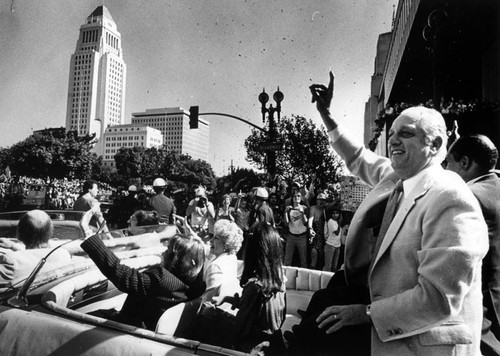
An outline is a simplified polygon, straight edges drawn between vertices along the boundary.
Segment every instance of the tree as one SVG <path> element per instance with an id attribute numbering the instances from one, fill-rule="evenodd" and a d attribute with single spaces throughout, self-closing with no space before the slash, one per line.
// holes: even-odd
<path id="1" fill-rule="evenodd" d="M 97 155 L 91 152 L 94 142 L 95 136 L 88 136 L 78 137 L 75 132 L 66 132 L 65 130 L 53 131 L 48 131 L 32 135 L 8 149 L 9 153 L 9 158 L 7 163 L 15 174 L 41 178 L 50 177 L 54 178 L 75 177 L 86 179 L 92 177 L 92 168 L 93 164 L 97 159 Z"/>
<path id="2" fill-rule="evenodd" d="M 114 158 L 117 171 L 118 174 L 124 177 L 131 178 L 138 178 L 143 177 L 142 164 L 144 157 L 146 153 L 146 148 L 139 146 L 134 147 L 130 148 L 123 147 L 118 150 Z"/>
<path id="3" fill-rule="evenodd" d="M 242 168 L 238 168 L 231 174 L 222 177 L 217 180 L 217 190 L 219 194 L 224 194 L 233 191 L 237 193 L 241 191 L 246 193 L 250 191 L 252 188 L 262 186 L 264 181 L 266 180 L 265 174 L 262 173 L 258 173 L 251 169 Z"/>
<path id="4" fill-rule="evenodd" d="M 151 181 L 157 177 L 163 177 L 171 181 L 181 182 L 189 187 L 196 185 L 214 186 L 215 182 L 215 175 L 212 168 L 207 162 L 200 160 L 194 160 L 188 155 L 184 154 L 180 154 L 174 151 L 168 151 L 165 147 L 155 148 L 146 148 L 137 146 L 132 148 L 126 148 L 122 147 L 115 155 L 115 161 L 117 170 L 117 174 L 127 180 L 140 178 L 145 181 Z"/>
<path id="5" fill-rule="evenodd" d="M 210 164 L 202 160 L 197 159 L 197 160 L 192 159 L 189 155 L 180 154 L 171 150 L 166 157 L 164 167 L 163 165 L 165 176 L 170 180 L 186 183 L 189 189 L 196 185 L 202 185 L 207 187 L 211 187 L 215 186 L 215 174 Z"/>
<path id="6" fill-rule="evenodd" d="M 338 181 L 338 176 L 344 173 L 345 166 L 341 158 L 334 153 L 329 144 L 328 136 L 323 128 L 319 129 L 311 120 L 300 116 L 293 115 L 291 119 L 283 118 L 276 124 L 276 141 L 282 143 L 282 150 L 276 152 L 276 175 L 284 178 L 289 183 L 295 180 L 305 184 L 311 176 L 315 176 L 315 183 L 321 186 Z M 254 129 L 251 134 L 244 142 L 247 153 L 246 159 L 260 169 L 265 169 L 265 153 L 259 148 L 263 143 L 268 141 L 268 134 Z"/>

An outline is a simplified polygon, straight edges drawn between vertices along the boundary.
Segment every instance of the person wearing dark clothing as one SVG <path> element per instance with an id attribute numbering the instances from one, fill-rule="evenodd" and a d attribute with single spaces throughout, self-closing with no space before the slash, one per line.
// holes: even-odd
<path id="1" fill-rule="evenodd" d="M 264 188 L 260 187 L 256 189 L 254 198 L 255 200 L 253 210 L 250 215 L 250 219 L 249 223 L 250 227 L 251 227 L 257 223 L 262 222 L 266 222 L 270 225 L 274 227 L 275 225 L 274 214 L 272 210 L 266 202 L 268 198 L 268 191 Z"/>
<path id="2" fill-rule="evenodd" d="M 133 268 L 120 264 L 119 258 L 107 248 L 97 235 L 92 235 L 81 244 L 82 249 L 86 252 L 100 270 L 119 290 L 128 294 L 125 303 L 120 311 L 113 320 L 155 331 L 156 324 L 164 311 L 180 303 L 194 299 L 202 295 L 205 289 L 205 284 L 203 280 L 203 267 L 205 260 L 205 248 L 203 242 L 197 237 L 178 234 L 171 238 L 167 249 L 162 256 L 162 263 L 157 266 L 151 267 L 142 272 Z M 93 214 L 91 209 L 87 214 Z"/>
<path id="3" fill-rule="evenodd" d="M 174 204 L 172 200 L 164 195 L 165 190 L 166 186 L 166 181 L 161 178 L 156 178 L 153 183 L 153 188 L 155 191 L 156 195 L 153 196 L 150 201 L 150 204 L 154 210 L 158 212 L 160 223 L 164 223 L 173 224 L 174 222 L 173 214 L 177 212 Z"/>
<path id="4" fill-rule="evenodd" d="M 492 171 L 495 167 L 498 159 L 498 150 L 490 139 L 483 135 L 471 135 L 458 138 L 450 147 L 444 164 L 446 169 L 453 171 L 462 177 L 466 182 L 479 202 L 488 228 L 489 242 L 489 250 L 483 260 L 482 271 L 482 281 L 483 303 L 484 312 L 481 341 L 481 351 L 484 356 L 500 355 L 500 203 L 500 178 Z"/>
<path id="5" fill-rule="evenodd" d="M 131 217 L 139 208 L 139 202 L 137 198 L 137 189 L 135 185 L 131 185 L 128 189 L 128 195 L 122 198 L 118 203 L 116 211 L 116 216 L 117 224 L 118 228 L 125 228 L 128 226 L 128 222 Z"/>

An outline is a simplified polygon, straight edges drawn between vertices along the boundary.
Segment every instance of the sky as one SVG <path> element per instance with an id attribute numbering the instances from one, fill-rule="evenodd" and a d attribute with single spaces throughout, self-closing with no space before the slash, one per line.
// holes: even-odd
<path id="1" fill-rule="evenodd" d="M 127 68 L 125 108 L 125 123 L 131 123 L 131 114 L 153 108 L 199 106 L 200 113 L 217 112 L 238 116 L 262 127 L 261 105 L 257 98 L 264 88 L 271 98 L 278 87 L 284 94 L 281 117 L 299 115 L 313 120 L 320 126 L 322 120 L 312 104 L 308 87 L 314 83 L 327 83 L 330 68 L 335 74 L 335 93 L 332 109 L 339 122 L 362 139 L 364 106 L 369 96 L 378 36 L 391 30 L 393 6 L 397 6 L 397 0 L 219 0 L 98 0 L 0 0 L 0 147 L 8 147 L 26 138 L 33 130 L 65 126 L 70 57 L 75 51 L 80 27 L 97 6 L 103 5 L 108 8 L 121 34 L 123 55 Z M 231 163 L 236 167 L 251 167 L 245 159 L 244 140 L 251 134 L 251 128 L 242 122 L 222 116 L 202 116 L 210 125 L 209 162 L 218 176 L 227 174 Z"/>

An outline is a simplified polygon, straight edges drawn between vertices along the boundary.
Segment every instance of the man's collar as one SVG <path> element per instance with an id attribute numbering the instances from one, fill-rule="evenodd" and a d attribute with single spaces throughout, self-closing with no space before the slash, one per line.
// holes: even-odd
<path id="1" fill-rule="evenodd" d="M 442 169 L 440 165 L 438 164 L 434 164 L 425 168 L 415 175 L 403 181 L 403 183 L 404 193 L 406 197 L 415 187 L 417 187 L 427 173 L 432 171 L 435 170 Z"/>
<path id="2" fill-rule="evenodd" d="M 484 179 L 486 177 L 491 175 L 495 175 L 495 173 L 491 172 L 487 172 L 489 173 L 484 174 L 472 179 L 467 182 L 468 185 L 471 185 L 479 181 L 480 180 Z"/>

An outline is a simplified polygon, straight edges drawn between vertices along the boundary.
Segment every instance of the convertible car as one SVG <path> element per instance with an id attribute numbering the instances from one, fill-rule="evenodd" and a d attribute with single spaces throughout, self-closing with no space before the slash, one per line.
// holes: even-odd
<path id="1" fill-rule="evenodd" d="M 126 296 L 109 282 L 79 248 L 80 241 L 72 241 L 55 248 L 67 248 L 75 257 L 74 264 L 38 275 L 35 271 L 23 282 L 0 293 L 0 355 L 188 355 L 245 355 L 240 352 L 183 338 L 183 329 L 189 326 L 196 314 L 196 309 L 190 301 L 167 310 L 160 320 L 155 332 L 93 316 L 88 313 L 100 309 L 121 308 Z M 114 240 L 105 240 L 121 259 L 122 263 L 140 269 L 160 263 L 166 241 L 176 233 L 176 226 L 150 227 L 114 231 Z M 331 277 L 332 273 L 285 266 L 287 281 L 287 319 L 282 328 L 287 329 L 299 321 L 297 309 L 305 309 L 313 292 L 325 286 Z"/>

